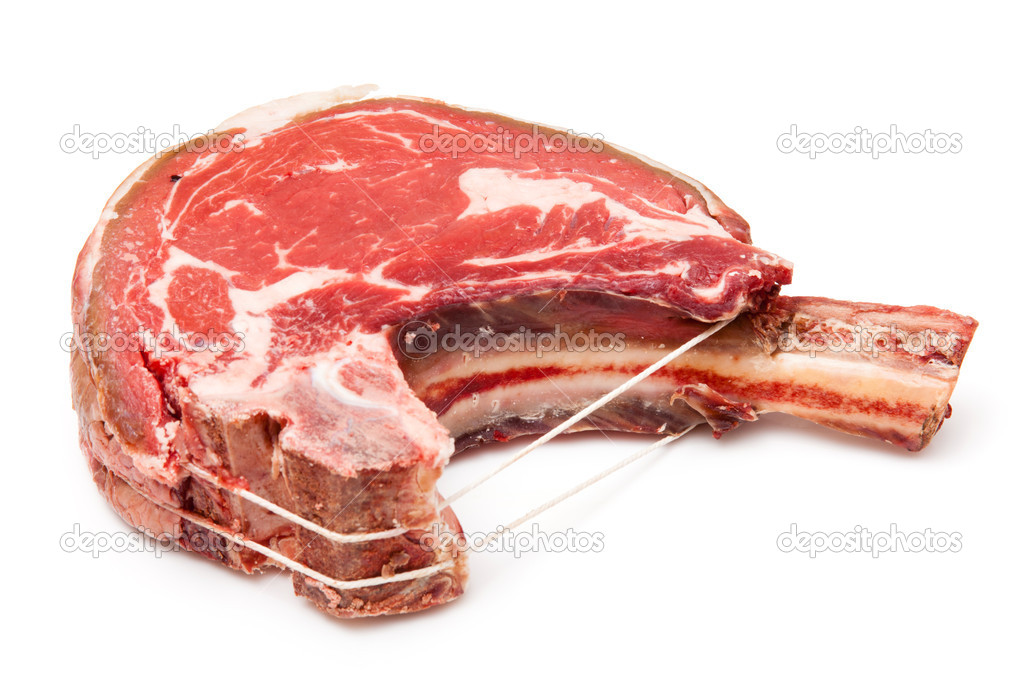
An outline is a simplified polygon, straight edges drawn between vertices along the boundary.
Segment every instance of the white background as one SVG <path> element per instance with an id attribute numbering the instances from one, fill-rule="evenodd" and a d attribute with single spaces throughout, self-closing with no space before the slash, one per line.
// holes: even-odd
<path id="1" fill-rule="evenodd" d="M 324 7 L 294 1 L 223 6 L 211 2 L 8 7 L 4 39 L 4 309 L 4 666 L 11 671 L 128 678 L 459 679 L 656 674 L 703 679 L 1019 679 L 1021 587 L 1019 399 L 1020 143 L 1020 13 L 1017 7 L 930 3 L 903 10 L 862 3 L 827 11 L 819 4 L 686 7 L 670 3 L 445 5 L 384 3 Z M 364 82 L 590 133 L 647 154 L 704 182 L 752 224 L 755 242 L 797 264 L 790 293 L 945 307 L 981 320 L 953 401 L 955 412 L 928 449 L 916 456 L 786 418 L 767 417 L 716 442 L 703 429 L 541 517 L 541 530 L 603 532 L 603 552 L 473 555 L 467 594 L 448 606 L 410 616 L 338 623 L 293 596 L 286 576 L 246 577 L 190 555 L 64 553 L 58 540 L 76 524 L 91 532 L 128 530 L 93 487 L 78 447 L 61 335 L 70 329 L 69 288 L 75 258 L 108 196 L 143 156 L 64 154 L 57 143 L 76 124 L 91 132 L 207 130 L 242 108 L 295 93 Z M 559 440 L 456 507 L 467 530 L 484 530 L 523 511 L 649 441 L 612 435 Z M 959 154 L 824 155 L 780 154 L 775 140 L 794 123 L 807 132 L 850 132 L 855 127 L 960 133 Z M 934 529 L 963 535 L 959 553 L 805 555 L 778 551 L 775 538 L 793 522 L 806 531 Z M 440 487 L 449 492 L 502 459 L 500 447 L 453 462 Z"/>

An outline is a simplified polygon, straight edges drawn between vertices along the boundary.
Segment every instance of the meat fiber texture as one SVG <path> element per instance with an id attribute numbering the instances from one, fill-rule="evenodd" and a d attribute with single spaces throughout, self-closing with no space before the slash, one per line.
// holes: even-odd
<path id="1" fill-rule="evenodd" d="M 73 315 L 77 345 L 71 370 L 83 448 L 101 489 L 124 519 L 153 533 L 171 533 L 180 543 L 236 568 L 252 571 L 273 561 L 241 544 L 211 552 L 210 527 L 229 531 L 338 580 L 357 580 L 434 567 L 436 571 L 412 580 L 345 590 L 296 574 L 295 589 L 335 616 L 404 612 L 447 601 L 463 591 L 466 557 L 449 548 L 425 548 L 417 537 L 433 523 L 460 533 L 452 513 L 440 513 L 435 481 L 453 451 L 452 437 L 406 383 L 389 336 L 401 324 L 440 307 L 565 290 L 606 292 L 664 304 L 685 317 L 707 322 L 727 319 L 762 304 L 791 279 L 791 264 L 750 244 L 748 225 L 699 182 L 611 145 L 499 116 L 412 98 L 367 99 L 364 87 L 291 98 L 252 109 L 222 124 L 214 134 L 149 160 L 116 190 L 79 257 L 73 284 Z M 243 488 L 340 534 L 407 529 L 393 538 L 353 544 L 337 544 L 239 498 L 229 487 Z M 211 473 L 227 487 L 193 475 L 195 467 Z M 476 145 L 459 155 L 443 141 Z"/>

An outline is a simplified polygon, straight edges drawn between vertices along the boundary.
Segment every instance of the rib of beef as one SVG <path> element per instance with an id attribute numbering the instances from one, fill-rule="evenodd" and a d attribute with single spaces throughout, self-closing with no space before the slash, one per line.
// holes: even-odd
<path id="1" fill-rule="evenodd" d="M 248 572 L 284 556 L 334 580 L 332 584 L 295 572 L 295 590 L 337 617 L 403 612 L 445 602 L 460 594 L 467 574 L 464 554 L 419 540 L 427 527 L 461 532 L 455 516 L 441 506 L 435 483 L 454 448 L 546 430 L 712 323 L 738 316 L 725 330 L 578 426 L 669 433 L 706 420 L 717 434 L 768 409 L 916 449 L 923 447 L 942 422 L 975 321 L 937 310 L 775 297 L 792 273 L 789 262 L 750 245 L 748 225 L 699 182 L 605 143 L 501 117 L 417 99 L 367 99 L 355 90 L 274 102 L 230 119 L 216 133 L 147 162 L 119 187 L 79 257 L 72 290 L 76 341 L 71 377 L 82 442 L 96 481 L 121 517 L 153 534 L 168 533 L 184 546 Z M 419 333 L 517 334 L 527 327 L 539 332 L 622 334 L 617 351 L 550 346 L 547 353 L 457 348 L 421 353 Z M 887 352 L 851 351 L 816 342 L 822 334 L 848 341 L 862 329 L 886 329 Z M 238 493 L 245 490 L 335 533 L 380 535 L 338 542 Z M 943 334 L 950 343 L 913 348 L 904 333 Z M 210 539 L 227 531 L 245 543 L 225 546 Z M 555 377 L 564 394 L 550 391 L 541 377 Z"/>

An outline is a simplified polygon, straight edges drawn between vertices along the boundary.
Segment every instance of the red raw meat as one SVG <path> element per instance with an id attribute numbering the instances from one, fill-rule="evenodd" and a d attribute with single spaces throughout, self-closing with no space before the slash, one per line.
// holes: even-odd
<path id="1" fill-rule="evenodd" d="M 117 190 L 79 258 L 72 292 L 77 345 L 71 370 L 83 445 L 98 485 L 124 519 L 236 568 L 251 571 L 286 557 L 327 578 L 295 574 L 295 589 L 335 616 L 405 612 L 448 601 L 462 592 L 466 557 L 450 548 L 425 548 L 419 536 L 433 525 L 462 532 L 433 485 L 457 446 L 543 431 L 714 322 L 739 316 L 724 332 L 594 415 L 582 427 L 664 432 L 708 420 L 717 434 L 766 410 L 782 410 L 847 431 L 879 437 L 913 449 L 923 447 L 940 424 L 975 322 L 937 309 L 878 308 L 816 299 L 775 299 L 792 274 L 789 262 L 751 245 L 747 223 L 697 181 L 609 145 L 502 117 L 418 99 L 360 99 L 300 97 L 252 109 L 222 126 L 200 151 L 185 147 L 146 163 Z M 523 324 L 627 332 L 629 349 L 621 353 L 480 354 L 434 353 L 420 361 L 403 355 L 400 328 L 415 319 L 437 331 L 453 323 L 480 333 Z M 814 323 L 832 333 L 835 320 L 944 330 L 959 341 L 925 358 L 899 346 L 882 359 L 835 351 L 827 368 L 801 349 L 779 349 L 781 339 L 805 338 Z M 437 148 L 437 140 L 507 139 L 573 141 L 575 151 L 543 146 L 451 154 Z M 337 541 L 242 497 L 245 490 L 337 534 L 384 534 L 357 542 Z M 878 378 L 854 389 L 828 385 L 837 376 L 861 376 L 868 365 Z M 569 395 L 552 397 L 536 373 L 564 375 Z M 213 551 L 209 539 L 228 531 L 247 543 Z M 118 349 L 87 344 L 98 334 L 135 341 Z M 390 582 L 348 588 L 325 582 L 370 580 L 382 576 Z"/>

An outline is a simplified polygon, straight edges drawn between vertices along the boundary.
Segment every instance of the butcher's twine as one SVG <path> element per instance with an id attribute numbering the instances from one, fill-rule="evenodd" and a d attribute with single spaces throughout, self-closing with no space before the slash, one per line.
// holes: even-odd
<path id="1" fill-rule="evenodd" d="M 164 504 L 136 489 L 137 493 L 152 503 L 207 530 L 265 556 L 280 565 L 339 590 L 357 589 L 422 578 L 455 567 L 451 559 L 421 569 L 357 580 L 339 580 L 323 574 L 270 548 L 242 537 L 196 514 Z M 512 464 L 564 432 L 668 364 L 730 323 L 731 319 L 716 323 L 571 417 L 527 445 L 495 469 L 449 496 L 439 507 L 440 511 L 492 478 Z M 288 520 L 333 542 L 341 544 L 370 541 L 400 536 L 409 530 L 399 527 L 375 532 L 353 533 L 338 533 L 306 519 L 247 490 L 226 484 L 213 475 L 190 463 L 184 463 L 184 468 L 199 478 Z M 628 465 L 682 437 L 694 428 L 695 424 L 678 433 L 667 436 L 633 453 L 621 461 L 535 508 L 506 525 L 488 535 L 485 546 L 504 533 L 528 521 Z"/>

